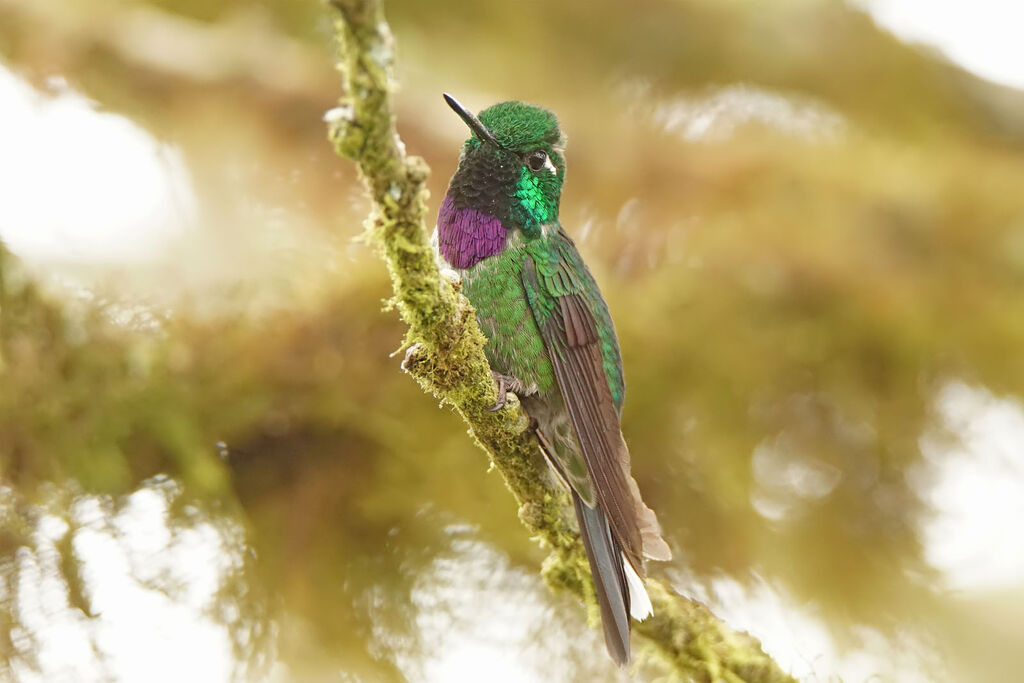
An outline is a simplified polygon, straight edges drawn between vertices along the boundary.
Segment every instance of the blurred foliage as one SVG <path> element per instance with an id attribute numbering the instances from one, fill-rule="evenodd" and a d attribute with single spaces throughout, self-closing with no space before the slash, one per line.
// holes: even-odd
<path id="1" fill-rule="evenodd" d="M 569 135 L 569 180 L 561 216 L 600 280 L 618 326 L 629 386 L 623 422 L 640 485 L 661 516 L 678 557 L 667 576 L 764 578 L 819 611 L 842 643 L 864 624 L 894 637 L 910 632 L 933 644 L 950 680 L 1001 680 L 1024 665 L 1024 641 L 1013 620 L 993 617 L 992 601 L 1021 606 L 1021 595 L 951 598 L 922 556 L 919 522 L 927 513 L 910 475 L 921 462 L 919 439 L 934 423 L 934 394 L 952 379 L 980 385 L 1001 396 L 1024 397 L 1024 94 L 982 82 L 926 52 L 903 45 L 842 2 L 804 0 L 769 3 L 687 0 L 431 3 L 400 0 L 387 6 L 399 48 L 399 125 L 408 146 L 431 164 L 433 198 L 441 197 L 465 132 L 439 99 L 445 89 L 476 109 L 507 97 L 541 102 L 556 111 Z M 54 75 L 184 151 L 200 202 L 203 230 L 172 247 L 161 262 L 111 269 L 3 260 L 0 317 L 0 477 L 17 506 L 4 517 L 2 571 L 11 573 L 17 548 L 32 545 L 30 511 L 45 501 L 48 482 L 118 499 L 161 472 L 182 482 L 185 500 L 240 520 L 257 555 L 249 579 L 281 624 L 277 652 L 298 679 L 320 680 L 341 669 L 356 679 L 399 679 L 404 673 L 395 642 L 417 638 L 411 596 L 418 575 L 449 548 L 448 527 L 469 523 L 516 566 L 534 570 L 539 553 L 522 534 L 510 498 L 451 414 L 439 411 L 397 368 L 402 326 L 380 307 L 388 283 L 370 252 L 352 243 L 366 209 L 351 170 L 326 144 L 320 116 L 337 96 L 328 15 L 318 3 L 161 0 L 1 0 L 0 56 L 42 89 Z M 685 134 L 668 123 L 735 82 L 806 106 L 838 125 L 793 132 L 751 112 L 720 135 Z M 758 463 L 830 473 L 832 486 L 818 496 L 763 476 Z M 68 273 L 107 295 L 108 305 L 76 303 L 44 284 L 52 271 Z M 112 323 L 119 305 L 171 309 L 146 330 Z M 614 675 L 583 652 L 575 662 L 580 680 Z M 5 641 L 18 615 L 4 614 Z"/>

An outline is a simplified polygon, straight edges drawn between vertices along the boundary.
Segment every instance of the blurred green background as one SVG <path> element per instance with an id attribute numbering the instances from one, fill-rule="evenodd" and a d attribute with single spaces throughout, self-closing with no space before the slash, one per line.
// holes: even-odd
<path id="1" fill-rule="evenodd" d="M 383 266 L 357 239 L 368 207 L 350 164 L 333 156 L 321 117 L 338 95 L 330 12 L 320 2 L 203 0 L 0 0 L 0 151 L 9 161 L 0 188 L 0 239 L 6 241 L 0 302 L 0 679 L 35 680 L 655 680 L 656 665 L 616 673 L 577 603 L 546 592 L 537 572 L 542 553 L 517 522 L 514 503 L 455 415 L 439 407 L 398 370 L 402 325 L 382 304 L 390 293 Z M 860 8 L 831 0 L 735 1 L 688 0 L 432 3 L 398 0 L 386 4 L 398 47 L 398 125 L 407 147 L 430 163 L 433 212 L 454 169 L 465 128 L 439 98 L 447 90 L 475 110 L 505 98 L 532 101 L 555 110 L 568 134 L 568 181 L 560 215 L 602 285 L 620 333 L 628 388 L 623 426 L 640 486 L 660 516 L 677 559 L 653 571 L 759 639 L 786 669 L 805 680 L 1015 681 L 1024 667 L 1024 542 L 1024 295 L 1024 93 L 979 78 L 882 30 Z"/>

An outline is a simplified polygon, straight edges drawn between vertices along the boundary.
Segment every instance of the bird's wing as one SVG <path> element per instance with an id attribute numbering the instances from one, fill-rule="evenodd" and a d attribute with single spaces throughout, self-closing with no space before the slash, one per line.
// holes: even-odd
<path id="1" fill-rule="evenodd" d="M 639 497 L 629 472 L 629 455 L 621 434 L 618 408 L 608 381 L 601 350 L 601 339 L 585 286 L 582 261 L 567 238 L 555 236 L 551 242 L 552 248 L 525 258 L 522 271 L 523 284 L 532 313 L 540 331 L 596 493 L 597 502 L 606 514 L 613 535 L 631 564 L 641 573 L 643 545 L 637 504 Z"/>

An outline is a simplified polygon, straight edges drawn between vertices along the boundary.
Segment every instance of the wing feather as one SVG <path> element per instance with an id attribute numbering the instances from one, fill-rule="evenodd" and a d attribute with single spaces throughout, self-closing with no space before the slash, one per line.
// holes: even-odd
<path id="1" fill-rule="evenodd" d="M 551 280 L 552 287 L 538 277 L 537 269 L 532 259 L 526 258 L 522 270 L 525 290 L 553 366 L 560 390 L 597 493 L 598 503 L 605 512 L 613 535 L 633 567 L 643 576 L 643 544 L 631 478 L 628 474 L 629 458 L 621 433 L 618 411 L 604 369 L 597 326 L 587 301 L 581 293 L 569 291 L 574 278 L 559 265 L 543 280 Z M 552 306 L 542 299 L 553 296 Z"/>

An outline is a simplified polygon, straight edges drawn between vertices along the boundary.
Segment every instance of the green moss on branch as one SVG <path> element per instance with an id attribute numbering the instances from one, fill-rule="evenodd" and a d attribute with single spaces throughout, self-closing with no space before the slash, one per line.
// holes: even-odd
<path id="1" fill-rule="evenodd" d="M 425 225 L 428 168 L 421 158 L 407 155 L 396 130 L 392 104 L 394 41 L 377 0 L 330 0 L 340 15 L 336 24 L 345 94 L 328 117 L 330 138 L 338 153 L 355 161 L 374 203 L 366 225 L 369 240 L 379 251 L 392 277 L 395 304 L 409 328 L 406 340 L 408 350 L 403 367 L 427 391 L 451 406 L 468 422 L 473 437 L 486 452 L 517 500 L 521 521 L 551 552 L 542 569 L 548 584 L 583 597 L 594 614 L 593 587 L 581 542 L 569 516 L 567 495 L 553 486 L 527 427 L 527 418 L 513 399 L 505 409 L 494 414 L 486 410 L 496 402 L 495 388 L 483 350 L 485 339 L 477 326 L 471 305 L 439 271 L 430 248 Z M 672 671 L 683 678 L 701 681 L 791 681 L 752 637 L 733 632 L 702 605 L 679 596 L 652 579 L 649 584 L 656 615 L 636 627 L 636 632 L 657 652 Z"/>

